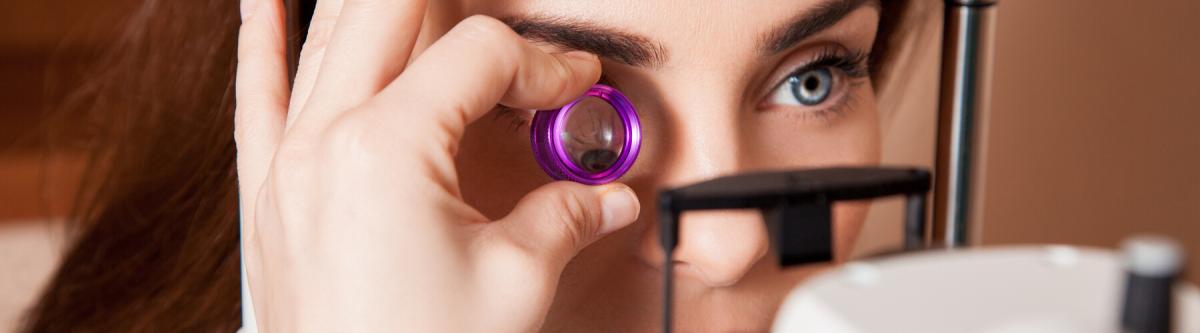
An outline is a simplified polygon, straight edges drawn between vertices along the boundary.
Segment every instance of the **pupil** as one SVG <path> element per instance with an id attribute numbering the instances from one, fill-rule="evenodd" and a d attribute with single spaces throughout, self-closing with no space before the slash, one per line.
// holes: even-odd
<path id="1" fill-rule="evenodd" d="M 809 76 L 804 82 L 804 87 L 808 90 L 814 90 L 818 88 L 820 84 L 819 80 L 817 77 L 813 76 Z"/>
<path id="2" fill-rule="evenodd" d="M 619 155 L 615 152 L 607 149 L 592 149 L 583 153 L 580 159 L 583 168 L 590 172 L 598 172 L 606 170 L 613 165 Z"/>

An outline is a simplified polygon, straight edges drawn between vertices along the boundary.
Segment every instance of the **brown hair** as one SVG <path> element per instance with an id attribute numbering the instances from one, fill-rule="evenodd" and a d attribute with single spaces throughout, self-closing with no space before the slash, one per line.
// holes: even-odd
<path id="1" fill-rule="evenodd" d="M 240 325 L 238 237 L 234 159 L 232 90 L 238 11 L 237 0 L 145 0 L 129 14 L 123 32 L 83 82 L 57 108 L 59 118 L 94 124 L 86 137 L 92 148 L 81 194 L 73 213 L 75 239 L 39 301 L 31 308 L 23 329 L 30 332 L 199 331 L 235 331 Z"/>
<path id="2" fill-rule="evenodd" d="M 144 0 L 129 18 L 121 36 L 85 81 L 58 108 L 62 117 L 92 119 L 96 123 L 88 169 L 73 217 L 77 237 L 37 304 L 30 311 L 23 328 L 28 332 L 131 331 L 234 331 L 240 326 L 237 190 L 233 133 L 233 84 L 238 16 L 237 0 Z M 877 48 L 886 48 L 908 1 L 884 1 Z M 873 73 L 880 70 L 878 58 L 872 65 Z"/>

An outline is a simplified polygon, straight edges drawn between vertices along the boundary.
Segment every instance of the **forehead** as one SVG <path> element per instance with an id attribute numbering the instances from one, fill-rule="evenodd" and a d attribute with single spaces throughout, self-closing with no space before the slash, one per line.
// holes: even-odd
<path id="1" fill-rule="evenodd" d="M 583 18 L 608 24 L 640 28 L 647 32 L 698 29 L 711 32 L 768 22 L 780 22 L 823 3 L 829 0 L 602 0 L 465 0 L 472 9 L 490 13 L 558 15 Z"/>
<path id="2" fill-rule="evenodd" d="M 482 13 L 501 18 L 527 16 L 560 17 L 584 21 L 642 36 L 668 49 L 675 61 L 706 62 L 710 60 L 747 57 L 760 48 L 761 36 L 824 3 L 829 0 L 739 0 L 735 1 L 685 0 L 466 0 L 465 8 L 467 12 Z"/>

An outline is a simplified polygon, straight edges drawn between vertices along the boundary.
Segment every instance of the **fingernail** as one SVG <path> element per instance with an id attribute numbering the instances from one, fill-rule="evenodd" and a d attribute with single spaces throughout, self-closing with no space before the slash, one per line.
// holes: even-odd
<path id="1" fill-rule="evenodd" d="M 241 0 L 240 5 L 240 9 L 241 13 L 242 21 L 246 21 L 250 17 L 251 17 L 256 9 L 257 9 L 259 0 Z"/>
<path id="2" fill-rule="evenodd" d="M 629 225 L 636 220 L 640 212 L 640 205 L 636 196 L 631 189 L 623 185 L 616 185 L 605 190 L 602 196 L 602 222 L 600 230 L 601 234 L 607 234 Z"/>

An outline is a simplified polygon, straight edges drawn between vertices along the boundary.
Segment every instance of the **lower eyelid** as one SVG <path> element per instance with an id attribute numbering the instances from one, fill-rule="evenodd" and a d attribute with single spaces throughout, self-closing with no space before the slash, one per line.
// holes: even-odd
<path id="1" fill-rule="evenodd" d="M 857 89 L 866 82 L 860 78 L 848 78 L 845 84 L 844 92 L 840 95 L 836 97 L 836 101 L 830 105 L 817 111 L 814 117 L 819 118 L 825 124 L 826 124 L 846 115 L 853 110 Z"/>
<path id="2" fill-rule="evenodd" d="M 798 120 L 806 123 L 827 126 L 851 111 L 852 103 L 854 99 L 852 94 L 844 94 L 835 98 L 838 100 L 828 106 L 813 110 L 809 110 L 797 112 L 780 112 L 784 117 L 791 118 L 798 118 Z"/>

